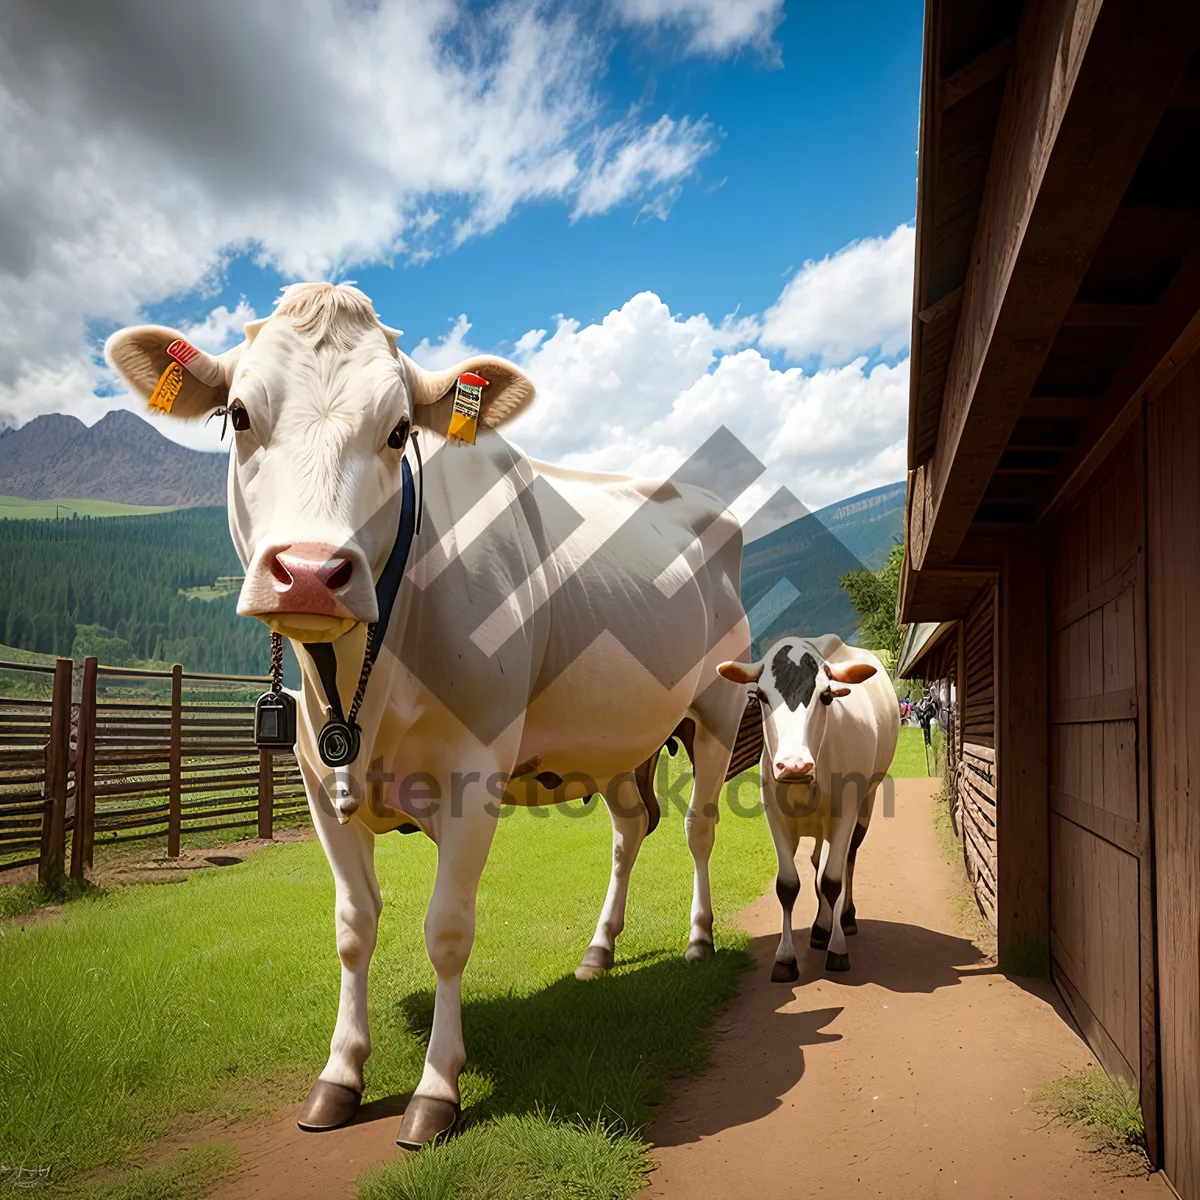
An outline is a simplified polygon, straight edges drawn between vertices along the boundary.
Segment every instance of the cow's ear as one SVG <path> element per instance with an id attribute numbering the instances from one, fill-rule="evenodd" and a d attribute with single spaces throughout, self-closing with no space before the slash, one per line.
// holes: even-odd
<path id="1" fill-rule="evenodd" d="M 764 661 L 749 664 L 735 661 L 728 661 L 719 664 L 717 668 L 718 674 L 724 678 L 739 684 L 748 684 L 758 682 L 764 670 Z"/>
<path id="2" fill-rule="evenodd" d="M 840 683 L 849 684 L 858 684 L 874 676 L 877 672 L 877 668 L 870 664 L 860 663 L 830 664 L 826 662 L 825 670 L 830 679 Z"/>
<path id="3" fill-rule="evenodd" d="M 155 409 L 186 420 L 201 417 L 227 405 L 229 386 L 241 347 L 236 347 L 220 356 L 213 356 L 192 345 L 175 330 L 156 325 L 140 325 L 119 330 L 108 338 L 105 347 L 106 360 L 128 385 Z"/>
<path id="4" fill-rule="evenodd" d="M 534 399 L 535 389 L 531 381 L 515 364 L 494 356 L 479 356 L 466 360 L 451 368 L 437 371 L 427 371 L 405 356 L 410 375 L 416 424 L 445 435 L 448 431 L 457 382 L 463 374 L 478 376 L 488 381 L 483 387 L 478 422 L 487 427 L 496 428 L 513 419 Z"/>

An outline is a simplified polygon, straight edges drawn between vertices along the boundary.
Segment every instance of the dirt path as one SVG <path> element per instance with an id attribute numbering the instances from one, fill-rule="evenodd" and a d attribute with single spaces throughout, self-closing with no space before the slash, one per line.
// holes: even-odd
<path id="1" fill-rule="evenodd" d="M 773 891 L 743 912 L 742 923 L 754 936 L 754 964 L 736 1001 L 718 1023 L 712 1067 L 677 1084 L 650 1131 L 659 1165 L 644 1196 L 672 1200 L 849 1197 L 1075 1200 L 1121 1197 L 1167 1200 L 1170 1191 L 1159 1179 L 1115 1173 L 1110 1161 L 1090 1151 L 1075 1131 L 1036 1112 L 1028 1102 L 1034 1088 L 1093 1062 L 1048 985 L 1008 981 L 963 930 L 952 901 L 958 876 L 942 857 L 933 832 L 930 781 L 912 780 L 897 783 L 894 818 L 877 820 L 860 853 L 855 893 L 861 933 L 851 942 L 852 970 L 844 976 L 824 977 L 822 955 L 807 950 L 807 927 L 813 908 L 811 870 L 801 852 L 803 889 L 796 913 L 802 979 L 791 987 L 769 983 L 779 913 Z M 211 1138 L 236 1145 L 242 1166 L 210 1194 L 214 1200 L 353 1200 L 358 1173 L 397 1155 L 394 1140 L 406 1097 L 368 1104 L 352 1126 L 316 1137 L 298 1131 L 292 1107 L 266 1122 L 193 1131 L 178 1148 Z"/>
<path id="2" fill-rule="evenodd" d="M 1034 1088 L 1092 1062 L 1090 1053 L 1068 1023 L 1051 987 L 1031 981 L 1027 988 L 998 974 L 992 961 L 964 935 L 950 899 L 957 879 L 937 847 L 931 816 L 932 780 L 897 781 L 894 819 L 876 820 L 860 852 L 855 887 L 860 933 L 851 943 L 852 969 L 844 976 L 825 977 L 822 954 L 807 949 L 807 929 L 815 908 L 809 863 L 796 913 L 802 978 L 792 987 L 768 982 L 778 931 L 779 909 L 771 893 L 743 913 L 744 926 L 754 935 L 755 966 L 719 1026 L 712 1067 L 679 1083 L 651 1129 L 658 1161 L 647 1196 L 683 1200 L 883 1196 L 893 1200 L 942 1198 L 1076 1200 L 1092 1197 L 1168 1197 L 1168 1187 L 1157 1177 L 1117 1175 L 1108 1160 L 1088 1150 L 1075 1131 L 1038 1113 L 1027 1103 Z"/>

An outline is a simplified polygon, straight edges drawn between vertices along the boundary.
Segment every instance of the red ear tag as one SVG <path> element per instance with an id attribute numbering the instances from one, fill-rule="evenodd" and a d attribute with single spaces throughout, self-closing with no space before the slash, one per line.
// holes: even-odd
<path id="1" fill-rule="evenodd" d="M 165 353 L 185 367 L 193 361 L 199 352 L 197 348 L 182 339 L 176 339 L 166 347 Z"/>

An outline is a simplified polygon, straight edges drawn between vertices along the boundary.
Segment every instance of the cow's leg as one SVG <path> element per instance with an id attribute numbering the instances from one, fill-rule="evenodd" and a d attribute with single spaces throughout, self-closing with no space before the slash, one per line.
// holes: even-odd
<path id="1" fill-rule="evenodd" d="M 772 982 L 789 983 L 798 979 L 799 974 L 793 942 L 792 923 L 793 908 L 800 891 L 800 883 L 795 859 L 800 837 L 800 824 L 783 810 L 770 770 L 761 768 L 763 804 L 777 857 L 776 893 L 782 909 L 782 927 L 771 975 Z"/>
<path id="2" fill-rule="evenodd" d="M 709 874 L 709 864 L 719 817 L 719 797 L 729 763 L 731 739 L 723 741 L 703 724 L 697 721 L 692 748 L 694 776 L 691 801 L 685 817 L 685 830 L 694 865 L 694 880 L 689 939 L 685 957 L 690 962 L 702 961 L 714 954 L 713 935 L 713 915 Z"/>
<path id="3" fill-rule="evenodd" d="M 814 872 L 814 883 L 817 905 L 810 934 L 810 947 L 824 951 L 828 948 L 832 918 L 832 909 L 822 891 L 821 882 L 829 854 L 830 843 L 818 835 L 814 840 L 814 845 L 811 859 Z"/>
<path id="4" fill-rule="evenodd" d="M 857 935 L 856 910 L 853 897 L 853 887 L 857 853 L 867 833 L 867 824 L 861 820 L 856 823 L 849 847 L 845 886 L 845 901 L 841 917 L 841 926 L 847 936 Z"/>
<path id="5" fill-rule="evenodd" d="M 879 784 L 877 783 L 869 789 L 867 798 L 860 811 L 857 824 L 851 839 L 848 856 L 845 892 L 846 897 L 841 920 L 842 929 L 849 937 L 857 934 L 856 910 L 853 895 L 853 890 L 857 853 L 866 836 L 872 816 L 875 797 Z"/>
<path id="6" fill-rule="evenodd" d="M 609 887 L 593 939 L 575 973 L 577 979 L 590 980 L 602 975 L 613 966 L 615 941 L 624 926 L 629 880 L 642 842 L 648 830 L 649 816 L 634 777 L 630 775 L 613 781 L 604 792 L 612 823 L 612 864 Z"/>
<path id="7" fill-rule="evenodd" d="M 328 1060 L 299 1112 L 299 1127 L 312 1132 L 334 1128 L 351 1120 L 357 1111 L 363 1088 L 363 1068 L 371 1048 L 368 1021 L 367 992 L 368 967 L 375 945 L 382 902 L 373 862 L 374 836 L 358 822 L 341 824 L 322 794 L 321 784 L 315 782 L 309 790 L 312 819 L 334 875 L 336 940 L 341 966 L 341 984 L 338 1011 Z"/>
<path id="8" fill-rule="evenodd" d="M 487 813 L 485 804 L 466 804 L 456 816 L 441 812 L 438 828 L 438 861 L 436 879 L 424 927 L 427 950 L 437 977 L 433 1025 L 422 1078 L 406 1109 L 396 1141 L 405 1149 L 416 1149 L 456 1126 L 460 1113 L 459 1074 L 466 1060 L 461 1021 L 461 979 L 473 944 L 478 886 L 495 830 L 496 817 Z M 493 768 L 478 771 L 477 778 L 489 779 Z"/>
<path id="9" fill-rule="evenodd" d="M 850 965 L 845 932 L 842 922 L 847 896 L 845 887 L 850 844 L 858 824 L 857 807 L 848 807 L 834 826 L 820 886 L 823 898 L 831 910 L 830 934 L 826 962 L 826 971 L 847 971 Z"/>

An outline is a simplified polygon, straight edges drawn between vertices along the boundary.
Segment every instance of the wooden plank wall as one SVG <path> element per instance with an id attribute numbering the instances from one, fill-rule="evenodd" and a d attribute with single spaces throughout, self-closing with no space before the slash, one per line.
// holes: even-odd
<path id="1" fill-rule="evenodd" d="M 1200 675 L 1200 633 L 1195 619 L 1200 576 L 1200 360 L 1193 358 L 1148 412 L 1148 544 L 1151 736 L 1156 872 L 1159 1025 L 1162 1108 L 1162 1163 L 1177 1190 L 1185 1200 L 1200 1199 Z"/>
<path id="2" fill-rule="evenodd" d="M 996 917 L 996 860 L 995 653 L 996 587 L 988 584 L 974 601 L 964 622 L 961 642 L 963 691 L 957 704 L 961 725 L 960 755 L 955 775 L 956 785 L 955 807 L 962 840 L 967 871 L 982 910 L 994 924 Z"/>
<path id="3" fill-rule="evenodd" d="M 1152 884 L 1144 739 L 1145 639 L 1143 530 L 1145 489 L 1140 425 L 1122 444 L 1086 494 L 1055 526 L 1051 559 L 1050 736 L 1050 910 L 1052 974 L 1092 1048 L 1109 1071 L 1123 1075 L 1140 1092 L 1149 1127 L 1156 1114 Z"/>

